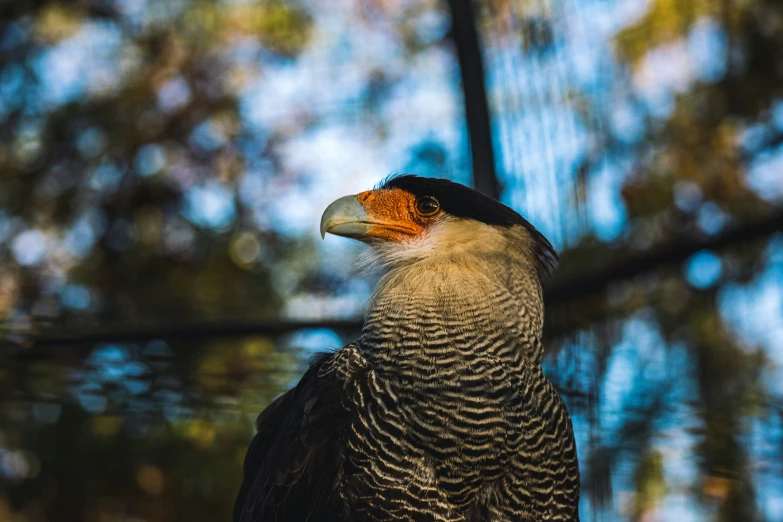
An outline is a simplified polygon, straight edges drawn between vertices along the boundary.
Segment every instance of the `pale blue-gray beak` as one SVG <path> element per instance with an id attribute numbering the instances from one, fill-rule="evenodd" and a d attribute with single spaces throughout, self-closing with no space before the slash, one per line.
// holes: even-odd
<path id="1" fill-rule="evenodd" d="M 352 238 L 359 238 L 365 236 L 369 230 L 374 225 L 369 220 L 365 209 L 356 195 L 349 195 L 336 200 L 327 207 L 322 216 L 320 226 L 320 231 L 323 239 L 326 233 Z"/>

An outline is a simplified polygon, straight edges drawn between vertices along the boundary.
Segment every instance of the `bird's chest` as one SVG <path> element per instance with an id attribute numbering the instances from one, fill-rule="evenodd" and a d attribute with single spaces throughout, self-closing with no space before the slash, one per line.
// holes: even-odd
<path id="1" fill-rule="evenodd" d="M 414 484 L 460 510 L 472 502 L 483 488 L 503 476 L 512 459 L 521 436 L 518 422 L 519 390 L 507 367 L 490 358 L 474 357 L 468 364 L 463 357 L 452 360 L 422 361 L 403 370 L 396 368 L 394 372 L 381 370 L 369 371 L 365 380 L 355 384 L 355 416 L 346 438 L 350 466 L 367 477 L 370 482 L 403 489 Z"/>

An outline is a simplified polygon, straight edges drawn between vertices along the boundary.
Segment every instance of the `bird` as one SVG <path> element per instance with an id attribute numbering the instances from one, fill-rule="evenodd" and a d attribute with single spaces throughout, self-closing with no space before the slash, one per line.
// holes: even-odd
<path id="1" fill-rule="evenodd" d="M 256 419 L 256 433 L 245 456 L 242 484 L 234 507 L 234 522 L 300 521 L 579 522 L 580 475 L 572 423 L 564 402 L 542 370 L 543 286 L 556 264 L 557 254 L 545 236 L 513 209 L 464 185 L 448 180 L 407 174 L 391 176 L 371 190 L 337 199 L 323 213 L 319 231 L 360 241 L 368 245 L 363 262 L 382 271 L 368 304 L 360 337 L 340 349 L 315 355 L 298 384 L 271 403 Z"/>

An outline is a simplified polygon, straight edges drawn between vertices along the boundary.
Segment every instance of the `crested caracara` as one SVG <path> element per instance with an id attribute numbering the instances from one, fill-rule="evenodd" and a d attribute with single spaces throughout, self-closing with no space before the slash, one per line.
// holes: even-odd
<path id="1" fill-rule="evenodd" d="M 368 244 L 371 259 L 385 271 L 370 301 L 361 337 L 339 350 L 315 358 L 297 386 L 274 401 L 258 418 L 257 431 L 246 456 L 243 483 L 235 505 L 234 522 L 365 521 L 528 521 L 578 521 L 579 473 L 571 421 L 565 405 L 541 369 L 543 315 L 542 280 L 552 268 L 557 256 L 548 240 L 517 212 L 467 187 L 445 180 L 406 175 L 389 178 L 376 189 L 336 200 L 323 213 L 320 232 L 353 238 Z"/>

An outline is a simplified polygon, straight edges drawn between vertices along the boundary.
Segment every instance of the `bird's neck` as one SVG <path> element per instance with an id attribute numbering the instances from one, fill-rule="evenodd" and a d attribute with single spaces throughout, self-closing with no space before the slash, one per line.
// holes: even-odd
<path id="1" fill-rule="evenodd" d="M 384 276 L 371 300 L 362 336 L 370 357 L 391 360 L 427 359 L 437 365 L 438 360 L 463 355 L 467 360 L 475 356 L 493 357 L 515 367 L 540 363 L 542 355 L 543 302 L 540 281 L 532 266 L 508 255 L 486 256 L 462 255 L 429 260 L 407 265 L 394 269 Z"/>

